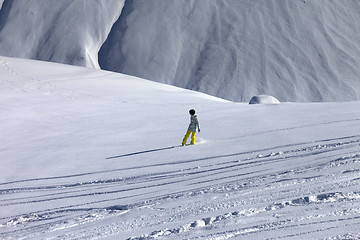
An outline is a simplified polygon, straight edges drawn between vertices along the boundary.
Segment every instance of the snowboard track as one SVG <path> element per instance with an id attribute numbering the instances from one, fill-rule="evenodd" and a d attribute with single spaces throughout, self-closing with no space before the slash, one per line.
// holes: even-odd
<path id="1" fill-rule="evenodd" d="M 46 233 L 57 231 L 59 238 L 89 238 L 110 236 L 125 232 L 135 226 L 150 231 L 138 236 L 128 236 L 128 239 L 145 239 L 186 237 L 188 232 L 204 229 L 198 236 L 209 239 L 219 239 L 258 234 L 262 232 L 294 228 L 294 236 L 279 231 L 279 235 L 267 239 L 288 238 L 323 233 L 334 229 L 348 231 L 355 229 L 354 222 L 360 222 L 360 192 L 349 191 L 350 187 L 359 184 L 360 135 L 354 135 L 303 143 L 285 145 L 272 148 L 186 160 L 180 162 L 141 166 L 105 171 L 82 173 L 72 175 L 20 180 L 11 182 L 0 183 L 0 207 L 20 208 L 29 205 L 34 206 L 34 212 L 25 212 L 14 215 L 0 215 L 0 238 L 5 239 L 46 236 Z M 239 227 L 231 224 L 224 233 L 221 226 L 240 221 L 243 218 L 270 215 L 268 222 Z M 172 166 L 173 170 L 159 168 L 157 172 L 114 178 L 105 178 L 108 173 L 116 173 L 120 176 L 127 171 L 166 166 Z M 159 218 L 159 221 L 168 222 L 172 228 L 163 228 L 155 221 L 136 221 L 136 218 L 121 222 L 122 217 L 133 214 L 149 219 Z M 119 218 L 116 224 L 94 226 L 90 225 L 110 218 Z M 228 195 L 228 201 L 224 203 L 214 200 L 217 194 Z M 58 208 L 47 208 L 45 203 L 56 201 Z M 92 226 L 85 229 L 81 228 L 70 233 L 66 231 L 87 224 Z M 195 201 L 192 205 L 180 208 L 175 207 L 191 200 Z M 151 209 L 152 214 L 148 216 L 141 215 L 144 208 Z M 346 232 L 340 236 L 359 236 L 354 232 Z M 205 202 L 197 200 L 205 195 L 209 196 L 209 200 Z M 185 186 L 181 192 L 176 190 L 177 183 Z M 188 223 L 176 226 L 176 222 L 184 222 L 184 219 L 189 219 Z M 296 214 L 298 206 L 302 206 L 302 214 Z M 323 214 L 317 209 L 333 209 Z M 284 161 L 289 163 L 286 169 L 278 166 L 284 166 Z M 322 183 L 324 179 L 334 179 L 326 183 Z M 267 193 L 267 198 L 258 196 Z M 170 192 L 163 189 L 174 189 Z M 167 211 L 161 210 L 168 207 Z"/>

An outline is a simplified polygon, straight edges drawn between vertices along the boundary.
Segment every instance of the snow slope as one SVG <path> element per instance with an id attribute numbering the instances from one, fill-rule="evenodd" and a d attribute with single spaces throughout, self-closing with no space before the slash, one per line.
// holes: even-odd
<path id="1" fill-rule="evenodd" d="M 5 0 L 0 12 L 0 55 L 35 59 L 104 69 L 123 73 L 202 92 L 234 101 L 248 102 L 253 95 L 265 94 L 273 96 L 282 101 L 312 102 L 325 101 L 350 101 L 359 100 L 360 92 L 360 2 L 356 0 L 337 1 L 333 0 L 288 0 L 189 0 L 185 1 L 169 0 L 104 0 L 100 1 L 72 0 Z"/>
<path id="2" fill-rule="evenodd" d="M 230 102 L 199 93 L 124 75 L 103 71 L 35 61 L 0 57 L 0 239 L 304 239 L 358 239 L 360 218 L 360 127 L 359 102 L 325 103 L 284 103 L 272 105 L 252 105 Z M 197 136 L 198 145 L 186 147 L 178 147 L 187 128 L 190 108 L 197 109 L 202 131 Z"/>

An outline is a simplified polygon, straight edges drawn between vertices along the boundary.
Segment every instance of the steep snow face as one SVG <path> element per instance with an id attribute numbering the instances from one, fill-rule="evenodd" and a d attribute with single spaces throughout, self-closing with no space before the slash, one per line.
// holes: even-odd
<path id="1" fill-rule="evenodd" d="M 121 72 L 206 93 L 235 101 L 249 101 L 252 95 L 267 94 L 277 97 L 281 101 L 332 101 L 355 100 L 360 94 L 360 22 L 360 1 L 270 1 L 266 0 L 248 1 L 187 1 L 187 5 L 180 1 L 140 1 L 127 1 L 121 17 L 115 25 L 100 53 L 100 66 L 104 69 Z"/>
<path id="2" fill-rule="evenodd" d="M 252 96 L 262 94 L 272 95 L 282 101 L 339 101 L 358 100 L 360 95 L 360 2 L 356 0 L 342 1 L 331 1 L 323 0 L 313 1 L 297 0 L 291 1 L 271 0 L 228 0 L 222 1 L 191 0 L 187 1 L 163 0 L 152 1 L 146 0 L 106 0 L 102 1 L 68 0 L 59 1 L 51 0 L 2 0 L 3 4 L 0 13 L 0 55 L 36 59 L 104 69 L 128 74 L 156 81 L 199 91 L 230 100 L 248 102 Z"/>
<path id="3" fill-rule="evenodd" d="M 52 0 L 32 0 L 22 1 L 12 0 L 8 1 L 0 1 L 0 5 L 3 2 L 0 13 L 0 55 L 34 59 L 64 63 L 75 65 L 99 68 L 98 61 L 98 51 L 105 40 L 110 30 L 112 25 L 117 19 L 121 12 L 124 2 L 116 0 L 94 1 L 79 0 L 75 1 L 71 0 L 64 0 L 60 1 Z"/>

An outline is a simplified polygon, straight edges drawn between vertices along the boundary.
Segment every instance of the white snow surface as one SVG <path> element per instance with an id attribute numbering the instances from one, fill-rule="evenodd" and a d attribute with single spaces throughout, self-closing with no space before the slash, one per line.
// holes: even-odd
<path id="1" fill-rule="evenodd" d="M 193 0 L 182 1 L 172 0 L 29 0 L 4 0 L 0 12 L 0 55 L 12 57 L 28 58 L 105 69 L 198 91 L 233 101 L 248 102 L 252 96 L 263 94 L 274 96 L 282 102 L 293 102 L 350 101 L 359 100 L 360 92 L 360 1 L 354 0 Z"/>
<path id="2" fill-rule="evenodd" d="M 360 102 L 305 103 L 284 103 L 273 105 L 252 105 L 227 101 L 196 92 L 111 72 L 29 60 L 0 57 L 0 239 L 359 239 L 360 207 Z M 196 108 L 202 131 L 197 136 L 197 145 L 178 148 L 189 124 L 189 108 Z"/>

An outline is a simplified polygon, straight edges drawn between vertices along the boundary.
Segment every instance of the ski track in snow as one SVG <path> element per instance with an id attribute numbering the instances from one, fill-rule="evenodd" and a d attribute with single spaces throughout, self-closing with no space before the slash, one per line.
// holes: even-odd
<path id="1" fill-rule="evenodd" d="M 210 239 L 225 239 L 241 236 L 252 238 L 265 236 L 267 232 L 271 232 L 267 239 L 289 238 L 294 237 L 302 238 L 312 234 L 321 237 L 321 232 L 331 229 L 343 234 L 330 239 L 355 238 L 360 236 L 347 233 L 359 228 L 353 222 L 360 223 L 360 191 L 349 191 L 359 185 L 360 135 L 320 140 L 319 141 L 279 146 L 274 148 L 187 160 L 162 165 L 174 165 L 174 170 L 161 170 L 161 164 L 138 166 L 133 173 L 141 173 L 144 168 L 160 167 L 158 171 L 153 173 L 135 174 L 126 177 L 106 178 L 109 172 L 93 172 L 50 178 L 28 179 L 0 184 L 0 208 L 33 206 L 34 211 L 0 218 L 0 239 L 31 239 L 56 233 L 57 238 L 82 239 L 121 235 L 128 239 L 181 238 L 195 239 L 187 233 L 199 230 L 199 238 Z M 126 232 L 135 228 L 144 229 L 150 231 L 136 236 L 126 236 Z M 74 231 L 66 231 L 75 227 L 94 223 L 99 224 L 92 228 L 78 228 Z M 119 175 L 131 169 L 123 168 L 110 171 Z M 226 201 L 216 201 L 218 194 L 225 195 Z M 288 235 L 288 229 L 294 229 L 295 236 Z M 156 229 L 166 223 L 172 227 Z M 180 183 L 183 187 L 180 192 L 175 189 Z M 59 207 L 47 208 L 48 202 Z M 242 225 L 243 218 L 253 219 Z M 107 219 L 118 219 L 107 225 Z M 199 197 L 209 199 L 201 202 Z M 184 221 L 188 223 L 180 225 L 175 225 Z M 176 148 L 171 151 L 182 151 Z M 327 209 L 325 213 L 319 209 Z M 170 193 L 167 189 L 173 189 Z"/>

